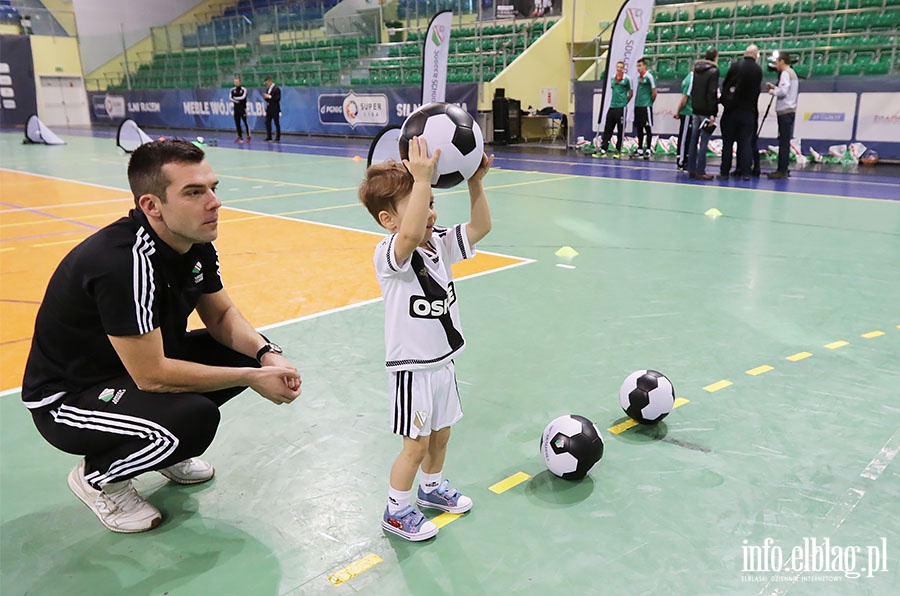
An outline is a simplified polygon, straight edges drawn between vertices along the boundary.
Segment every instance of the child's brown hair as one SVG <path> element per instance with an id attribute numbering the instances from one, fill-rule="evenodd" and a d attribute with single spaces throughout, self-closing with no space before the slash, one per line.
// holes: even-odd
<path id="1" fill-rule="evenodd" d="M 367 169 L 365 179 L 359 187 L 358 195 L 361 202 L 380 225 L 379 213 L 383 211 L 396 212 L 396 207 L 399 202 L 411 194 L 414 180 L 412 176 L 403 164 L 396 161 L 390 160 L 383 163 L 374 164 Z"/>

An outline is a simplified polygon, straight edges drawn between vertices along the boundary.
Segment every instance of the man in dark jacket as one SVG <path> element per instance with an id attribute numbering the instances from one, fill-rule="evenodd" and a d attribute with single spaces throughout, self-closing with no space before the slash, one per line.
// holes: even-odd
<path id="1" fill-rule="evenodd" d="M 758 98 L 762 85 L 763 75 L 762 70 L 757 61 L 759 50 L 756 45 L 751 44 L 746 48 L 743 59 L 732 63 L 723 81 L 721 99 L 724 109 L 722 120 L 723 148 L 719 179 L 729 178 L 732 160 L 732 146 L 737 140 L 737 175 L 744 180 L 750 180 L 754 152 L 759 151 L 753 141 L 756 132 L 758 120 Z"/>
<path id="2" fill-rule="evenodd" d="M 694 79 L 691 94 L 691 99 L 693 110 L 692 130 L 688 158 L 688 170 L 690 179 L 711 180 L 713 177 L 705 172 L 707 147 L 711 133 L 715 126 L 718 104 L 717 94 L 719 79 L 719 72 L 716 62 L 719 52 L 714 48 L 709 48 L 705 55 L 705 59 L 698 60 L 694 66 Z"/>
<path id="3" fill-rule="evenodd" d="M 267 102 L 265 119 L 266 131 L 267 135 L 265 141 L 272 141 L 272 124 L 274 123 L 276 132 L 274 142 L 280 142 L 281 131 L 280 124 L 280 117 L 281 109 L 280 105 L 281 97 L 281 91 L 279 87 L 275 85 L 271 77 L 266 77 L 265 82 L 266 88 L 263 94 L 263 98 Z"/>

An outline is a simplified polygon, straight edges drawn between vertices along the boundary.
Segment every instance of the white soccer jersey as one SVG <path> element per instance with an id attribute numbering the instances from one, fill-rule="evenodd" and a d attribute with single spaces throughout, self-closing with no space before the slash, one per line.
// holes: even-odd
<path id="1" fill-rule="evenodd" d="M 378 280 L 383 294 L 385 309 L 386 368 L 393 371 L 404 370 L 421 370 L 439 368 L 462 352 L 465 346 L 451 269 L 452 264 L 476 255 L 475 248 L 468 243 L 465 223 L 449 228 L 435 226 L 428 250 L 418 246 L 405 263 L 397 263 L 394 248 L 396 233 L 385 237 L 376 247 L 374 261 Z"/>

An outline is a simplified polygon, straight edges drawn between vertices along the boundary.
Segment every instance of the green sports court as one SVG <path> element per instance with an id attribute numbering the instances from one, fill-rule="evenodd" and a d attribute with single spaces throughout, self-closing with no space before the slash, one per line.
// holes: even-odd
<path id="1" fill-rule="evenodd" d="M 484 181 L 495 224 L 470 269 L 457 271 L 457 290 L 468 347 L 456 364 L 465 417 L 453 430 L 445 473 L 476 505 L 466 516 L 441 515 L 438 537 L 416 545 L 381 532 L 389 468 L 401 444 L 390 432 L 383 338 L 383 312 L 370 259 L 380 230 L 356 198 L 367 144 L 294 137 L 275 149 L 208 147 L 224 206 L 218 243 L 225 285 L 243 312 L 284 348 L 303 376 L 303 393 L 293 405 L 277 407 L 249 391 L 224 406 L 222 426 L 206 457 L 218 470 L 213 482 L 196 487 L 177 487 L 155 473 L 138 478 L 135 486 L 165 515 L 161 527 L 141 535 L 108 533 L 68 489 L 64 478 L 77 459 L 48 446 L 34 428 L 18 393 L 33 318 L 49 274 L 68 248 L 129 209 L 125 155 L 102 133 L 66 135 L 66 146 L 22 146 L 20 133 L 0 133 L 0 254 L 3 362 L 0 404 L 0 522 L 2 594 L 184 595 L 417 594 L 892 594 L 900 583 L 900 475 L 895 458 L 900 448 L 900 308 L 900 207 L 897 178 L 809 174 L 749 185 L 676 183 L 671 164 L 613 164 L 565 154 L 498 150 L 494 168 Z M 583 481 L 563 481 L 547 471 L 537 445 L 547 422 L 570 412 L 593 419 L 606 444 L 603 458 Z M 663 371 L 675 385 L 679 406 L 657 427 L 630 426 L 618 402 L 619 384 L 633 370 Z M 469 202 L 463 187 L 435 193 L 440 224 L 466 220 Z M 798 552 L 803 573 L 774 572 L 775 562 Z"/>

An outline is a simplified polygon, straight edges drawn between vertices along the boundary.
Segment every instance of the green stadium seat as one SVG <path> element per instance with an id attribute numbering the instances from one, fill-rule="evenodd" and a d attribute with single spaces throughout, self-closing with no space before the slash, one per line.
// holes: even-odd
<path id="1" fill-rule="evenodd" d="M 860 8 L 865 8 L 882 7 L 884 4 L 884 0 L 860 0 L 859 4 Z"/>
<path id="2" fill-rule="evenodd" d="M 675 12 L 675 20 L 682 22 L 687 22 L 691 20 L 691 15 L 687 10 L 681 9 Z"/>
<path id="3" fill-rule="evenodd" d="M 813 12 L 814 8 L 814 4 L 812 0 L 803 0 L 800 2 L 796 2 L 793 6 L 793 13 L 809 13 Z"/>
<path id="4" fill-rule="evenodd" d="M 667 42 L 672 41 L 675 37 L 675 30 L 671 27 L 664 27 L 659 30 L 658 38 L 660 42 Z"/>
<path id="5" fill-rule="evenodd" d="M 720 7 L 713 9 L 713 19 L 725 19 L 733 17 L 733 10 L 729 7 Z"/>
<path id="6" fill-rule="evenodd" d="M 704 20 L 708 20 L 712 19 L 712 11 L 708 9 L 704 8 L 697 8 L 694 12 L 694 20 L 697 21 Z"/>
<path id="7" fill-rule="evenodd" d="M 839 75 L 858 75 L 862 74 L 863 70 L 862 64 L 852 63 L 844 63 L 839 66 Z"/>
<path id="8" fill-rule="evenodd" d="M 771 12 L 771 7 L 767 4 L 754 4 L 751 8 L 751 16 L 769 16 Z"/>
<path id="9" fill-rule="evenodd" d="M 735 25 L 734 33 L 734 37 L 739 38 L 744 38 L 749 37 L 753 35 L 750 21 L 738 21 Z"/>
<path id="10" fill-rule="evenodd" d="M 772 5 L 771 10 L 771 14 L 775 15 L 778 14 L 790 14 L 791 10 L 791 4 L 787 2 L 777 2 Z"/>
<path id="11" fill-rule="evenodd" d="M 734 37 L 735 33 L 735 22 L 725 22 L 723 23 L 718 23 L 718 35 L 720 39 L 725 39 Z"/>
<path id="12" fill-rule="evenodd" d="M 835 71 L 836 69 L 834 64 L 829 64 L 816 64 L 812 69 L 812 76 L 816 77 L 833 76 L 835 75 Z"/>
<path id="13" fill-rule="evenodd" d="M 750 21 L 750 28 L 751 36 L 757 38 L 773 36 L 778 36 L 781 32 L 781 23 L 766 19 L 759 19 Z"/>
<path id="14" fill-rule="evenodd" d="M 871 27 L 873 29 L 891 29 L 900 24 L 900 11 L 887 11 L 881 14 L 877 14 L 872 18 Z"/>
<path id="15" fill-rule="evenodd" d="M 681 40 L 690 39 L 694 39 L 694 30 L 693 26 L 689 25 L 678 25 L 676 28 L 676 38 Z"/>
<path id="16" fill-rule="evenodd" d="M 811 67 L 807 64 L 795 64 L 791 66 L 799 77 L 805 77 L 803 78 L 809 77 L 811 73 Z"/>
<path id="17" fill-rule="evenodd" d="M 675 73 L 677 78 L 682 79 L 692 70 L 693 64 L 693 60 L 682 60 L 677 63 Z"/>
<path id="18" fill-rule="evenodd" d="M 837 10 L 837 0 L 815 0 L 814 9 L 815 12 L 832 12 Z"/>
<path id="19" fill-rule="evenodd" d="M 749 18 L 752 14 L 752 9 L 750 5 L 745 4 L 741 4 L 737 6 L 736 16 L 743 18 Z"/>
<path id="20" fill-rule="evenodd" d="M 708 23 L 702 23 L 694 26 L 694 37 L 698 39 L 711 39 L 716 36 L 716 26 Z"/>
<path id="21" fill-rule="evenodd" d="M 863 65 L 862 70 L 863 74 L 868 75 L 887 75 L 890 71 L 890 62 L 886 61 L 876 62 Z"/>

